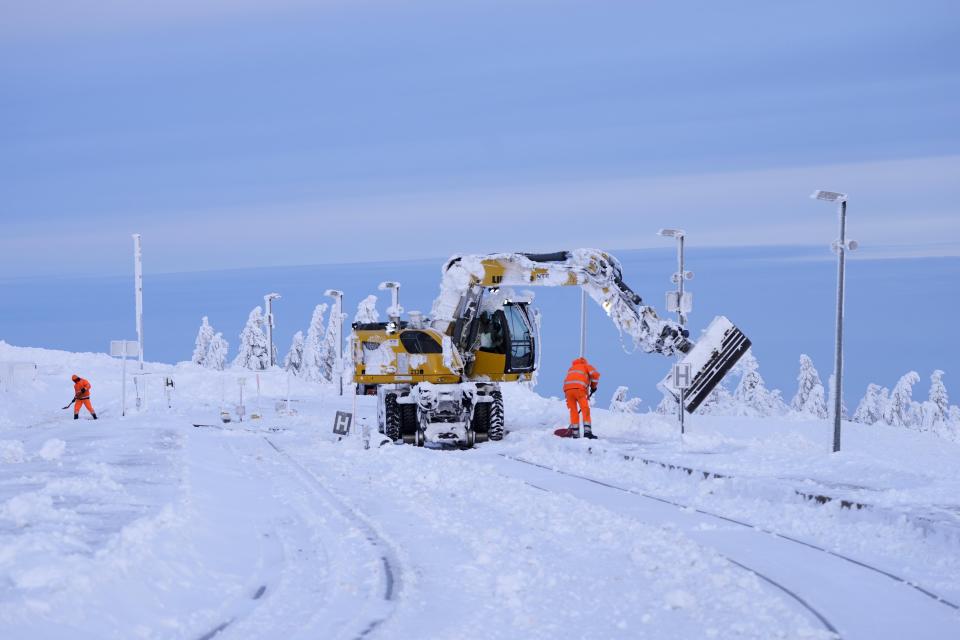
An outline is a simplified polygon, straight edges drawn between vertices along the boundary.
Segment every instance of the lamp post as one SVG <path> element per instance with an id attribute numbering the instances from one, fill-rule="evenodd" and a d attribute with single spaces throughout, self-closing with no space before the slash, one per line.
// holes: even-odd
<path id="1" fill-rule="evenodd" d="M 135 319 L 138 347 L 139 353 L 138 355 L 140 371 L 144 369 L 143 331 L 142 268 L 142 257 L 141 234 L 131 234 L 134 241 L 135 275 L 135 306 L 136 304 Z"/>
<path id="2" fill-rule="evenodd" d="M 391 305 L 387 311 L 389 320 L 395 324 L 397 329 L 399 329 L 400 318 L 403 311 L 399 304 L 399 297 L 400 283 L 393 281 L 386 281 L 379 284 L 378 289 L 391 291 Z"/>
<path id="3" fill-rule="evenodd" d="M 692 309 L 692 297 L 690 292 L 684 292 L 684 281 L 693 279 L 693 272 L 684 270 L 684 253 L 685 231 L 678 229 L 660 229 L 657 234 L 662 237 L 671 237 L 677 239 L 677 270 L 671 277 L 671 281 L 677 286 L 677 290 L 673 292 L 667 292 L 667 311 L 677 311 L 679 324 L 683 327 L 686 323 L 686 316 Z M 685 431 L 684 399 L 685 387 L 679 387 L 680 395 L 678 409 L 678 418 L 682 435 Z M 684 354 L 678 351 L 678 365 Z"/>
<path id="4" fill-rule="evenodd" d="M 842 375 L 843 359 L 842 349 L 844 305 L 845 271 L 845 250 L 855 251 L 859 244 L 853 240 L 846 240 L 845 226 L 846 222 L 847 194 L 829 191 L 817 190 L 812 194 L 810 198 L 839 204 L 839 239 L 833 242 L 831 246 L 838 256 L 836 320 L 835 357 L 833 398 L 834 402 L 833 412 L 834 422 L 833 447 L 834 453 L 840 450 L 842 399 L 841 391 L 842 387 L 841 379 Z"/>
<path id="5" fill-rule="evenodd" d="M 271 293 L 264 296 L 266 311 L 266 319 L 269 356 L 269 364 L 271 368 L 276 365 L 275 348 L 273 339 L 274 319 L 272 308 L 272 304 L 273 300 L 280 299 L 281 295 L 277 293 Z"/>
<path id="6" fill-rule="evenodd" d="M 335 289 L 328 289 L 323 294 L 334 299 L 334 316 L 336 320 L 337 335 L 336 333 L 337 353 L 335 367 L 335 376 L 337 381 L 338 395 L 342 397 L 343 393 L 343 323 L 342 302 L 343 292 Z"/>

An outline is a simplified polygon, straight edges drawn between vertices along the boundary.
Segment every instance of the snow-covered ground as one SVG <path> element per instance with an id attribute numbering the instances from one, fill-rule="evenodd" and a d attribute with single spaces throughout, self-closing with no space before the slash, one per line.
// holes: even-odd
<path id="1" fill-rule="evenodd" d="M 844 452 L 829 454 L 832 435 L 826 422 L 693 416 L 682 441 L 673 422 L 655 414 L 629 415 L 596 410 L 594 442 L 557 439 L 551 431 L 567 419 L 564 403 L 512 386 L 506 394 L 508 438 L 467 451 L 435 451 L 387 444 L 364 449 L 359 436 L 338 441 L 331 431 L 335 410 L 352 410 L 352 397 L 338 398 L 329 388 L 292 380 L 293 415 L 278 413 L 277 402 L 287 396 L 287 376 L 276 370 L 260 375 L 260 403 L 254 373 L 150 364 L 145 408 L 133 408 L 134 387 L 128 383 L 131 412 L 120 417 L 120 363 L 105 356 L 0 346 L 0 360 L 37 362 L 37 380 L 22 379 L 0 396 L 0 635 L 4 638 L 789 638 L 960 638 L 960 446 L 925 433 L 844 423 Z M 72 396 L 71 373 L 89 378 L 100 420 L 74 420 L 61 406 Z M 247 420 L 223 424 L 219 412 L 238 401 L 243 376 Z M 374 426 L 373 398 L 357 398 L 358 419 Z M 172 408 L 167 408 L 159 380 L 174 378 Z M 844 509 L 843 500 L 868 506 Z M 823 505 L 808 496 L 832 497 Z"/>

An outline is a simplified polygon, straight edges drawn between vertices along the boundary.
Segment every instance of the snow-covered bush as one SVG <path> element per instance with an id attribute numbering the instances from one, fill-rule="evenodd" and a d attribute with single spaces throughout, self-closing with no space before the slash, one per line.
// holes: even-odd
<path id="1" fill-rule="evenodd" d="M 208 322 L 208 317 L 204 316 L 195 341 L 195 348 L 191 359 L 193 363 L 200 365 L 204 365 L 206 356 L 215 333 L 213 329 Z"/>
<path id="2" fill-rule="evenodd" d="M 671 394 L 664 394 L 660 402 L 655 409 L 655 413 L 663 415 L 676 415 L 678 404 L 677 400 Z M 701 409 L 703 408 L 701 404 Z"/>
<path id="3" fill-rule="evenodd" d="M 638 397 L 628 399 L 627 394 L 629 390 L 627 386 L 619 386 L 614 393 L 611 400 L 609 410 L 616 413 L 634 413 L 639 409 L 642 399 Z M 674 412 L 676 407 L 676 401 L 673 402 Z"/>
<path id="4" fill-rule="evenodd" d="M 321 352 L 325 334 L 324 319 L 328 306 L 325 302 L 315 306 L 306 336 L 303 354 L 302 376 L 307 380 L 316 381 L 325 381 L 322 371 L 321 358 Z"/>
<path id="5" fill-rule="evenodd" d="M 211 340 L 204 359 L 204 366 L 211 369 L 218 370 L 222 370 L 225 368 L 229 346 L 227 341 L 223 338 L 222 333 L 216 333 Z"/>
<path id="6" fill-rule="evenodd" d="M 826 418 L 828 414 L 824 398 L 825 394 L 821 379 L 811 359 L 803 353 L 800 357 L 800 370 L 797 377 L 798 389 L 791 403 L 791 408 L 800 413 L 809 415 L 818 418 Z"/>
<path id="7" fill-rule="evenodd" d="M 284 369 L 293 375 L 298 376 L 302 374 L 303 366 L 305 338 L 302 331 L 297 331 L 293 337 L 291 345 L 284 361 Z"/>
<path id="8" fill-rule="evenodd" d="M 919 380 L 919 376 L 914 370 L 901 377 L 891 394 L 884 413 L 884 421 L 891 426 L 918 427 L 917 418 L 918 409 L 912 399 L 912 388 Z"/>
<path id="9" fill-rule="evenodd" d="M 871 425 L 883 421 L 889 394 L 889 390 L 878 385 L 869 383 L 865 395 L 859 404 L 853 416 L 852 421 L 859 423 Z"/>
<path id="10" fill-rule="evenodd" d="M 264 324 L 264 319 L 261 307 L 257 306 L 250 313 L 246 324 L 240 335 L 240 342 L 238 348 L 238 353 L 233 365 L 253 370 L 266 370 L 269 366 L 269 354 L 266 335 L 263 330 Z"/>

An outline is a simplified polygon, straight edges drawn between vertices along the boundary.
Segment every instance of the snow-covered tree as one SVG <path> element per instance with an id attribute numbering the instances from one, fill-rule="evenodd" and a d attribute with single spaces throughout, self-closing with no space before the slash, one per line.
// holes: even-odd
<path id="1" fill-rule="evenodd" d="M 305 337 L 302 331 L 298 331 L 293 337 L 291 345 L 284 361 L 284 369 L 297 377 L 302 374 L 304 354 Z"/>
<path id="2" fill-rule="evenodd" d="M 379 313 L 376 307 L 378 298 L 374 295 L 369 295 L 361 301 L 358 305 L 356 313 L 354 317 L 354 323 L 374 323 L 379 321 Z"/>
<path id="3" fill-rule="evenodd" d="M 912 388 L 919 380 L 919 376 L 916 372 L 911 371 L 900 378 L 893 390 L 884 412 L 884 421 L 893 426 L 912 427 L 916 426 L 916 411 L 915 404 L 912 399 Z"/>
<path id="4" fill-rule="evenodd" d="M 636 413 L 643 399 L 637 397 L 628 399 L 627 396 L 629 389 L 625 386 L 619 386 L 613 394 L 609 408 L 610 412 L 621 413 Z M 676 408 L 676 403 L 675 400 L 673 403 L 674 413 Z"/>
<path id="5" fill-rule="evenodd" d="M 742 372 L 740 381 L 734 393 L 735 409 L 738 415 L 770 416 L 783 414 L 785 407 L 778 390 L 771 391 L 765 387 L 765 383 L 759 372 L 759 365 L 751 350 L 748 350 L 738 363 Z"/>
<path id="6" fill-rule="evenodd" d="M 309 328 L 306 335 L 303 356 L 302 377 L 314 381 L 323 381 L 327 379 L 323 375 L 323 371 L 321 363 L 321 353 L 325 335 L 324 319 L 328 306 L 325 302 L 316 306 L 313 312 Z"/>
<path id="7" fill-rule="evenodd" d="M 948 421 L 950 408 L 948 394 L 942 379 L 944 372 L 938 369 L 933 372 L 930 377 L 931 383 L 928 396 L 928 401 L 932 406 L 931 424 Z"/>
<path id="8" fill-rule="evenodd" d="M 240 335 L 240 342 L 238 348 L 238 354 L 234 361 L 235 366 L 256 370 L 266 370 L 269 366 L 269 354 L 267 340 L 264 330 L 264 318 L 261 307 L 257 306 L 250 313 L 246 324 Z"/>
<path id="9" fill-rule="evenodd" d="M 327 326 L 325 335 L 320 347 L 319 359 L 320 369 L 320 373 L 323 380 L 333 382 L 335 373 L 337 350 L 338 321 L 345 323 L 346 319 L 346 314 L 341 314 L 341 318 L 337 318 L 335 313 L 331 313 Z"/>
<path id="10" fill-rule="evenodd" d="M 881 388 L 878 384 L 869 383 L 865 395 L 859 404 L 853 416 L 852 421 L 860 423 L 870 425 L 883 421 L 883 417 L 888 399 L 889 391 L 885 388 Z"/>
<path id="11" fill-rule="evenodd" d="M 819 375 L 811 359 L 803 353 L 800 357 L 800 370 L 797 377 L 798 385 L 798 390 L 791 403 L 791 407 L 796 411 L 819 418 L 827 418 L 827 410 L 824 397 L 824 389 Z"/>
<path id="12" fill-rule="evenodd" d="M 735 403 L 734 397 L 726 386 L 725 381 L 720 381 L 708 395 L 697 409 L 697 413 L 704 415 L 733 415 L 736 413 L 734 405 Z M 674 411 L 676 406 L 674 403 Z"/>
<path id="13" fill-rule="evenodd" d="M 662 415 L 676 415 L 678 403 L 676 399 L 671 394 L 664 393 L 662 399 L 655 409 L 655 413 Z"/>
<path id="14" fill-rule="evenodd" d="M 195 349 L 192 356 L 192 362 L 199 365 L 204 365 L 207 352 L 215 332 L 208 322 L 208 317 L 204 316 L 195 341 Z"/>
<path id="15" fill-rule="evenodd" d="M 211 369 L 222 370 L 225 368 L 229 346 L 227 341 L 223 338 L 222 333 L 216 333 L 211 339 L 206 353 L 204 359 L 204 366 Z"/>

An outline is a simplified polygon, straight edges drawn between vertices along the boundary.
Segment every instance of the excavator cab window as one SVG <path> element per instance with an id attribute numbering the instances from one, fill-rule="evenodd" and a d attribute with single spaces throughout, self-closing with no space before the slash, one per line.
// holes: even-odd
<path id="1" fill-rule="evenodd" d="M 407 352 L 411 354 L 438 354 L 442 353 L 442 347 L 436 340 L 427 333 L 422 331 L 404 331 L 400 336 L 401 343 Z"/>
<path id="2" fill-rule="evenodd" d="M 534 352 L 534 343 L 530 321 L 527 316 L 525 304 L 510 303 L 503 306 L 503 310 L 496 313 L 505 320 L 510 346 L 507 361 L 507 373 L 530 371 L 534 368 L 535 361 Z"/>
<path id="3" fill-rule="evenodd" d="M 505 328 L 506 320 L 503 314 L 499 310 L 492 314 L 488 311 L 483 311 L 478 318 L 478 330 L 477 335 L 479 342 L 479 350 L 491 353 L 506 354 Z"/>

